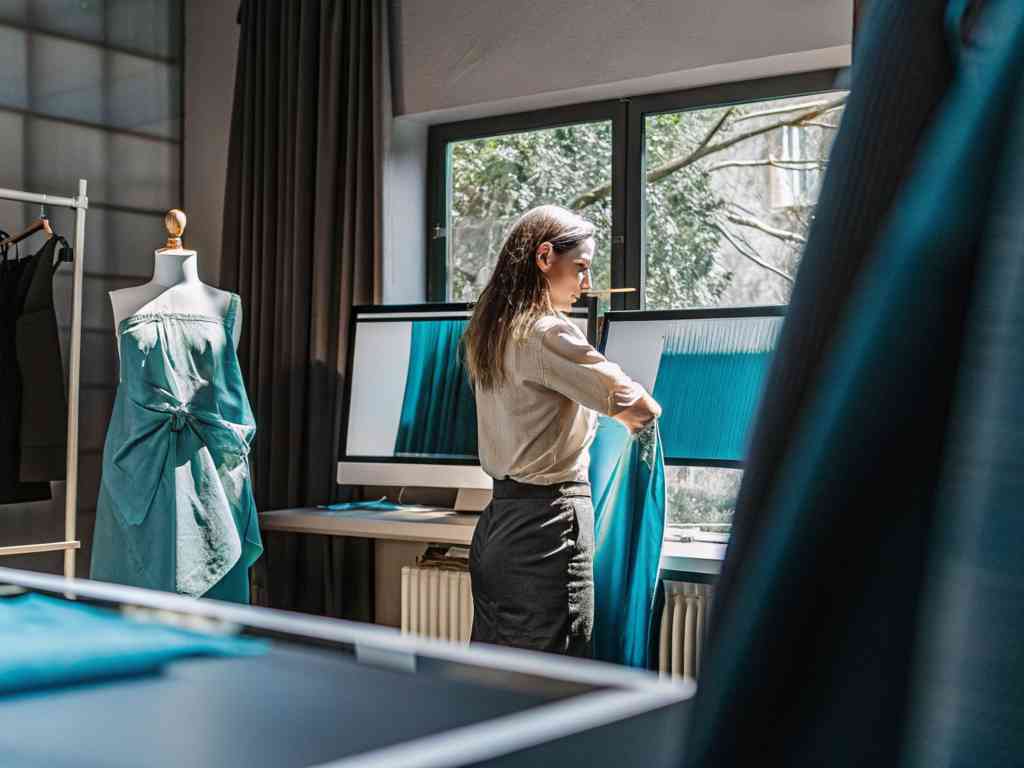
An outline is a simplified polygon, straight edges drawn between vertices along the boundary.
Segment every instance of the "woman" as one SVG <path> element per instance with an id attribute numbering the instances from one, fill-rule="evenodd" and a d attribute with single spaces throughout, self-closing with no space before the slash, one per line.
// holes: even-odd
<path id="1" fill-rule="evenodd" d="M 482 514 L 473 537 L 470 560 L 474 602 L 472 640 L 581 656 L 589 656 L 593 609 L 594 516 L 588 480 L 589 447 L 594 437 L 598 412 L 616 417 L 634 433 L 660 414 L 660 407 L 644 390 L 590 345 L 583 332 L 563 314 L 590 286 L 590 268 L 594 250 L 593 225 L 566 209 L 549 205 L 531 209 L 516 222 L 503 245 L 494 272 L 476 306 L 464 338 L 467 364 L 476 394 L 480 456 L 483 469 L 494 478 L 493 501 Z"/>

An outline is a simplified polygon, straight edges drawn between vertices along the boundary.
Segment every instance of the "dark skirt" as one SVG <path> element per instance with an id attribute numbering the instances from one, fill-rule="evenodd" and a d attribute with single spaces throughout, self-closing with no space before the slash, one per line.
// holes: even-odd
<path id="1" fill-rule="evenodd" d="M 570 483 L 545 486 L 528 485 L 509 480 L 494 480 L 494 498 L 480 517 L 471 545 L 470 564 L 474 605 L 472 641 L 580 656 L 590 656 L 594 605 L 593 566 L 594 538 L 594 515 L 589 484 Z"/>

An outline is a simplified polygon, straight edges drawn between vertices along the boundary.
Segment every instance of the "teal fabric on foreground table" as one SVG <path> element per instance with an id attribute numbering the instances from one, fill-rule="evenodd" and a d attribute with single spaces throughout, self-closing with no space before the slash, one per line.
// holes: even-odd
<path id="1" fill-rule="evenodd" d="M 644 668 L 648 666 L 649 642 L 652 625 L 652 610 L 659 574 L 666 500 L 663 451 L 657 421 L 633 438 L 624 425 L 612 418 L 600 416 L 595 440 L 590 449 L 590 477 L 595 515 L 595 546 L 594 565 L 595 611 L 592 641 L 594 658 Z"/>
<path id="2" fill-rule="evenodd" d="M 245 603 L 249 600 L 248 569 L 263 551 L 249 473 L 248 452 L 256 429 L 231 336 L 240 299 L 234 294 L 224 318 L 178 313 L 138 314 L 122 321 L 119 327 L 121 376 L 105 443 L 92 556 L 92 579 Z"/>
<path id="3" fill-rule="evenodd" d="M 461 361 L 460 342 L 468 320 L 418 320 L 413 322 L 406 384 L 395 449 L 396 456 L 442 456 L 472 458 L 477 456 L 477 422 L 475 396 Z"/>
<path id="4" fill-rule="evenodd" d="M 265 651 L 267 644 L 261 640 L 236 637 L 207 635 L 167 626 L 124 618 L 113 611 L 36 594 L 0 599 L 0 695 L 154 672 L 168 662 L 186 657 L 255 655 Z"/>

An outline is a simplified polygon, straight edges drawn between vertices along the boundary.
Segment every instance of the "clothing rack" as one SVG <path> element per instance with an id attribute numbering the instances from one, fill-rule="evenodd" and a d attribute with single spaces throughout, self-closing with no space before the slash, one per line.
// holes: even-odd
<path id="1" fill-rule="evenodd" d="M 0 188 L 0 199 L 74 209 L 76 214 L 73 259 L 72 307 L 68 393 L 68 420 L 65 498 L 65 535 L 63 541 L 0 547 L 0 556 L 6 556 L 55 551 L 64 551 L 64 575 L 68 578 L 75 577 L 75 554 L 82 544 L 76 539 L 80 369 L 85 221 L 88 204 L 86 179 L 79 179 L 77 197 L 65 197 Z"/>

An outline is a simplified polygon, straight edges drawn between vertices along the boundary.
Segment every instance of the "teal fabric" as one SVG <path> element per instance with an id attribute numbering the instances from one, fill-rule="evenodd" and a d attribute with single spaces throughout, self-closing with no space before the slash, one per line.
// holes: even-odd
<path id="1" fill-rule="evenodd" d="M 402 505 L 389 501 L 385 497 L 377 500 L 348 502 L 342 502 L 326 505 L 319 505 L 319 508 L 335 511 L 363 511 L 367 510 L 382 511 L 394 511 L 402 509 Z"/>
<path id="2" fill-rule="evenodd" d="M 666 504 L 664 462 L 657 421 L 634 437 L 615 419 L 601 416 L 591 449 L 589 474 L 595 513 L 595 549 L 594 562 L 595 610 L 592 642 L 595 659 L 647 668 L 653 617 L 653 604 L 658 581 Z"/>
<path id="3" fill-rule="evenodd" d="M 748 437 L 771 360 L 773 348 L 782 325 L 781 317 L 708 319 L 683 321 L 666 336 L 660 358 L 653 396 L 665 409 L 660 425 L 665 456 L 675 459 L 690 461 L 712 460 L 741 461 L 745 458 Z"/>
<path id="4" fill-rule="evenodd" d="M 167 626 L 123 618 L 113 611 L 36 594 L 0 599 L 0 695 L 155 672 L 172 660 L 201 656 L 243 656 L 263 653 L 268 645 L 264 641 L 237 637 L 208 635 Z"/>
<path id="5" fill-rule="evenodd" d="M 690 724 L 685 765 L 703 768 L 768 764 L 795 766 L 1019 766 L 1024 752 L 1024 665 L 1021 661 L 1024 517 L 1019 513 L 1024 474 L 1024 260 L 1024 4 L 1018 0 L 952 1 L 876 0 L 865 39 L 881 58 L 860 57 L 867 80 L 854 72 L 853 88 L 871 102 L 901 66 L 920 76 L 917 37 L 938 41 L 949 50 L 956 70 L 842 315 L 781 463 L 774 467 L 765 501 L 736 527 L 747 546 L 727 554 L 728 587 L 716 593 L 716 621 Z M 885 148 L 890 124 L 900 122 L 905 105 L 899 103 L 866 124 L 860 139 Z M 875 168 L 869 163 L 849 169 L 870 179 Z M 831 171 L 825 186 L 849 183 Z M 863 121 L 865 105 L 843 118 Z"/>
<path id="6" fill-rule="evenodd" d="M 419 320 L 413 322 L 406 384 L 395 450 L 397 456 L 426 457 L 476 458 L 477 454 L 477 425 L 475 397 L 461 359 L 460 342 L 468 320 Z"/>
<path id="7" fill-rule="evenodd" d="M 225 318 L 179 313 L 139 314 L 123 320 L 119 328 L 121 375 L 104 449 L 102 477 L 94 536 L 91 577 L 100 580 L 239 602 L 248 602 L 248 569 L 263 551 L 252 489 L 247 455 L 256 429 L 231 337 L 239 300 L 233 293 Z"/>

